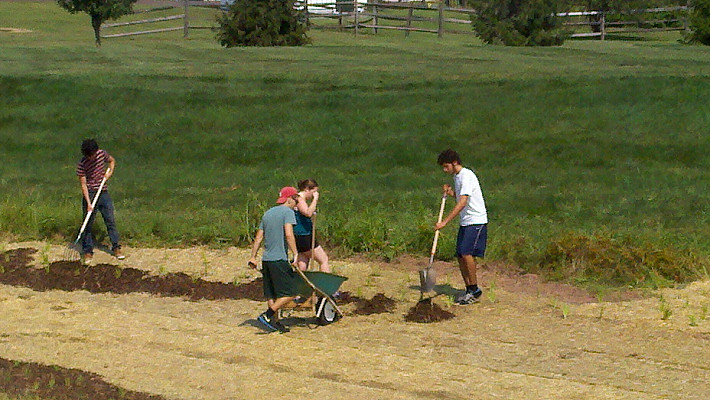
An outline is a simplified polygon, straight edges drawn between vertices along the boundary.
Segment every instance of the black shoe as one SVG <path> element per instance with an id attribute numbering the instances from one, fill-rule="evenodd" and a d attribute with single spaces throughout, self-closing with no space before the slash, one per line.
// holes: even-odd
<path id="1" fill-rule="evenodd" d="M 257 319 L 266 329 L 267 331 L 272 332 L 279 330 L 275 325 L 277 323 L 272 316 L 272 318 L 267 317 L 266 313 L 262 313 Z"/>

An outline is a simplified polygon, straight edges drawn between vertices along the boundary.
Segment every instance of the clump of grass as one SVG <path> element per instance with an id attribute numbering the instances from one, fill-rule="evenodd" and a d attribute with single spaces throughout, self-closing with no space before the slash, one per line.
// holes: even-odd
<path id="1" fill-rule="evenodd" d="M 44 268 L 47 273 L 51 272 L 50 271 L 49 252 L 50 248 L 50 244 L 46 244 L 42 249 L 40 253 L 40 262 L 41 264 Z"/>
<path id="2" fill-rule="evenodd" d="M 698 267 L 700 261 L 691 255 L 679 253 L 667 248 L 655 248 L 649 244 L 637 244 L 629 238 L 618 239 L 608 236 L 591 236 L 580 234 L 567 234 L 550 242 L 536 268 L 540 272 L 548 278 L 554 280 L 602 282 L 614 286 L 622 286 L 659 288 L 672 286 L 676 283 L 692 281 L 699 278 Z"/>
<path id="3" fill-rule="evenodd" d="M 697 317 L 691 314 L 689 316 L 688 314 L 689 321 L 689 325 L 693 327 L 699 326 L 698 325 Z"/>
<path id="4" fill-rule="evenodd" d="M 668 303 L 663 295 L 660 295 L 658 308 L 661 313 L 661 319 L 665 321 L 669 319 L 673 313 L 669 303 Z"/>
<path id="5" fill-rule="evenodd" d="M 496 282 L 495 280 L 491 280 L 489 286 L 489 287 L 486 293 L 488 299 L 491 303 L 495 303 L 497 299 L 497 287 Z"/>

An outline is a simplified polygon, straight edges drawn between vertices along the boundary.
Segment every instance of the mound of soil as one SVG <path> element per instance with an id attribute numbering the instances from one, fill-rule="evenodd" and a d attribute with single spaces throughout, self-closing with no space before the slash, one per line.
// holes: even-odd
<path id="1" fill-rule="evenodd" d="M 353 314 L 364 315 L 368 315 L 382 313 L 393 312 L 397 302 L 393 299 L 386 297 L 383 293 L 379 293 L 369 300 L 363 299 L 353 296 L 355 302 L 357 307 Z"/>
<path id="2" fill-rule="evenodd" d="M 0 254 L 0 283 L 26 287 L 39 291 L 58 289 L 67 291 L 84 290 L 94 293 L 103 293 L 108 292 L 120 294 L 142 292 L 168 297 L 187 297 L 191 300 L 248 299 L 259 301 L 264 301 L 261 277 L 249 283 L 239 285 L 207 281 L 181 273 L 170 273 L 163 275 L 150 275 L 145 271 L 132 268 L 122 268 L 107 264 L 100 264 L 93 266 L 83 266 L 80 262 L 60 261 L 49 264 L 46 268 L 34 268 L 29 265 L 35 249 L 17 249 Z"/>
<path id="3" fill-rule="evenodd" d="M 0 393 L 7 394 L 12 398 L 16 396 L 23 398 L 28 395 L 32 398 L 60 400 L 99 399 L 148 400 L 161 400 L 166 399 L 161 396 L 127 390 L 113 385 L 103 380 L 99 375 L 75 369 L 64 368 L 57 366 L 48 366 L 35 363 L 15 361 L 0 358 Z"/>
<path id="4" fill-rule="evenodd" d="M 405 316 L 405 320 L 410 322 L 427 323 L 437 322 L 454 318 L 454 314 L 448 311 L 444 310 L 437 304 L 431 301 L 431 299 L 425 299 L 420 301 L 413 307 L 409 311 Z"/>

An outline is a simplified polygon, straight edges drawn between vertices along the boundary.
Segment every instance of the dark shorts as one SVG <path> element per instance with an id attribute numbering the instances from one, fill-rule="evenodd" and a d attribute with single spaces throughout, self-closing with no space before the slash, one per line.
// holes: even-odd
<path id="1" fill-rule="evenodd" d="M 312 239 L 312 235 L 295 235 L 297 250 L 299 253 L 303 253 L 311 251 Z M 314 248 L 317 248 L 319 245 L 318 241 L 316 240 Z"/>
<path id="2" fill-rule="evenodd" d="M 456 245 L 456 256 L 459 257 L 466 255 L 471 255 L 475 257 L 484 257 L 486 248 L 487 238 L 487 224 L 473 224 L 475 225 L 462 226 L 459 228 Z"/>
<path id="3" fill-rule="evenodd" d="M 263 285 L 263 291 L 266 299 L 277 299 L 283 297 L 297 296 L 297 283 L 300 278 L 296 272 L 292 268 L 288 261 L 280 260 L 282 261 L 262 261 Z"/>

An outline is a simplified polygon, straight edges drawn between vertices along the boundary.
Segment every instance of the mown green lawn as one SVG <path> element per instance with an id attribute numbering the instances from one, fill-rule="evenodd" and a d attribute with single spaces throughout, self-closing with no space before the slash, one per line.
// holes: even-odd
<path id="1" fill-rule="evenodd" d="M 479 176 L 490 212 L 490 259 L 511 258 L 534 264 L 545 252 L 550 242 L 570 234 L 605 237 L 655 250 L 701 257 L 693 266 L 701 268 L 710 253 L 710 141 L 707 130 L 710 125 L 710 49 L 679 44 L 675 35 L 653 35 L 642 41 L 570 41 L 557 48 L 508 48 L 482 45 L 473 35 L 446 35 L 442 40 L 431 34 L 390 32 L 375 35 L 311 30 L 313 44 L 300 48 L 221 48 L 210 31 L 193 32 L 187 41 L 180 32 L 107 40 L 96 49 L 87 15 L 70 15 L 52 3 L 0 2 L 0 27 L 30 28 L 32 33 L 0 33 L 0 230 L 18 239 L 39 238 L 68 241 L 80 226 L 80 195 L 74 171 L 82 138 L 93 137 L 118 160 L 117 170 L 110 189 L 116 202 L 120 232 L 132 245 L 247 244 L 262 211 L 271 205 L 279 188 L 310 176 L 321 183 L 322 203 L 318 223 L 319 237 L 332 249 L 391 256 L 404 252 L 427 254 L 439 198 L 438 186 L 451 181 L 435 163 L 438 152 L 448 147 L 456 149 Z M 442 235 L 441 256 L 451 257 L 456 228 L 450 227 Z"/>

